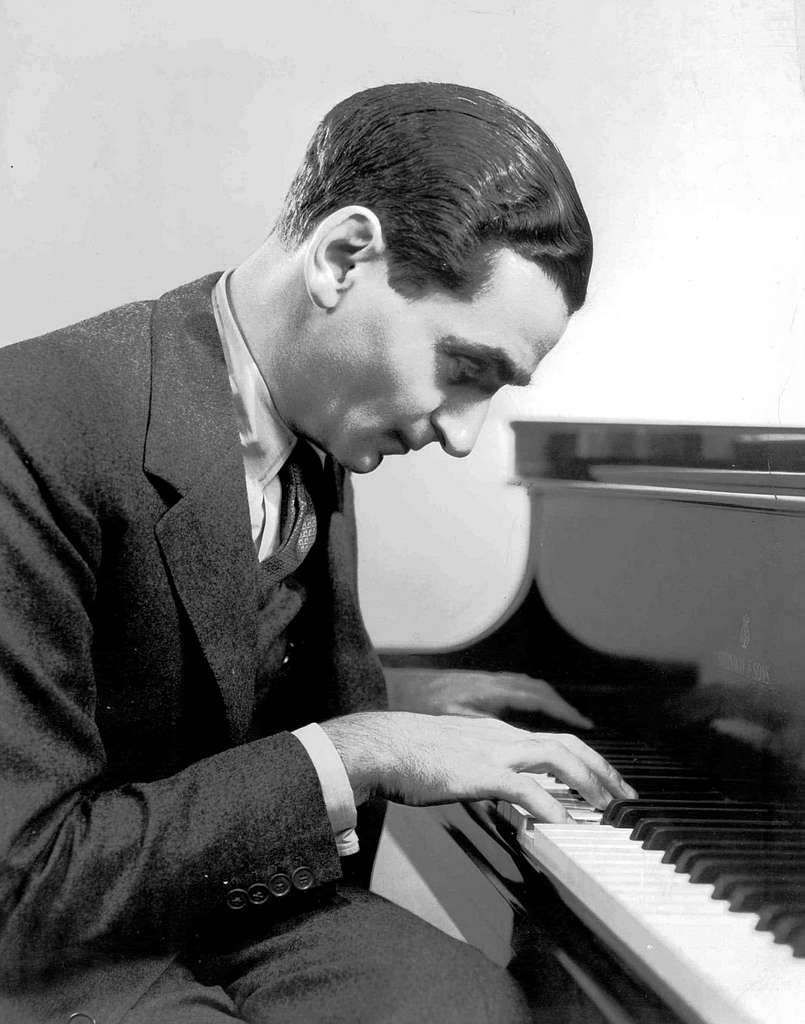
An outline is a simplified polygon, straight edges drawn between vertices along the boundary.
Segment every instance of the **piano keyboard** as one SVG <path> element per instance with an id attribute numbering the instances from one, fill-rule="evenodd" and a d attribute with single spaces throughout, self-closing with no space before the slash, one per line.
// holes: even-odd
<path id="1" fill-rule="evenodd" d="M 553 881 L 564 901 L 626 961 L 683 1019 L 695 1024 L 801 1024 L 805 1019 L 805 872 L 805 831 L 786 810 L 733 802 L 709 788 L 709 781 L 680 775 L 678 768 L 658 755 L 647 755 L 653 764 L 632 774 L 609 751 L 594 743 L 641 793 L 640 801 L 619 801 L 602 814 L 550 775 L 534 776 L 565 808 L 576 824 L 559 825 L 539 823 L 518 805 L 499 803 L 499 812 L 514 830 L 526 858 Z"/>

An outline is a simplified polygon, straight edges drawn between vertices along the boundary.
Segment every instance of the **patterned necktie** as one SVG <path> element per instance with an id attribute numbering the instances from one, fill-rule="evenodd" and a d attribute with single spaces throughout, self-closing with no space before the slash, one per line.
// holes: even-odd
<path id="1" fill-rule="evenodd" d="M 278 547 L 263 564 L 262 570 L 267 576 L 270 584 L 279 582 L 298 568 L 313 546 L 317 533 L 316 509 L 307 484 L 315 488 L 315 483 L 321 472 L 318 457 L 305 442 L 299 440 L 280 472 L 280 478 L 283 492 L 280 541 Z"/>

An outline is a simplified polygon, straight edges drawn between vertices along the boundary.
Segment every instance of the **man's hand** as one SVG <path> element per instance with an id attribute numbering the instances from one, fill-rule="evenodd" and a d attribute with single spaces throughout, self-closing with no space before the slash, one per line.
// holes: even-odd
<path id="1" fill-rule="evenodd" d="M 523 674 L 502 672 L 496 673 L 461 670 L 443 670 L 427 668 L 386 668 L 385 672 L 390 708 L 427 714 L 441 714 L 504 717 L 506 712 L 516 715 L 537 713 L 552 717 L 575 728 L 591 728 L 593 723 L 568 703 L 546 682 Z"/>
<path id="2" fill-rule="evenodd" d="M 590 804 L 603 809 L 612 799 L 637 796 L 606 761 L 577 737 L 568 734 L 530 733 L 494 719 L 459 716 L 436 716 L 397 712 L 366 712 L 335 719 L 321 724 L 341 756 L 358 805 L 373 795 L 416 806 L 466 800 L 499 799 L 519 804 L 540 820 L 561 823 L 570 820 L 562 806 L 525 772 L 550 772 L 578 791 Z"/>

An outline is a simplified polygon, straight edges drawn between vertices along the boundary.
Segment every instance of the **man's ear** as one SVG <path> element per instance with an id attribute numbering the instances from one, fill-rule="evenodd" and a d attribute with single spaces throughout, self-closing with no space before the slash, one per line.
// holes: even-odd
<path id="1" fill-rule="evenodd" d="M 382 256 L 385 250 L 382 228 L 377 217 L 370 209 L 360 206 L 347 206 L 331 213 L 316 228 L 307 243 L 303 264 L 305 285 L 309 296 L 314 305 L 323 309 L 334 309 L 343 294 L 352 286 L 356 266 Z"/>

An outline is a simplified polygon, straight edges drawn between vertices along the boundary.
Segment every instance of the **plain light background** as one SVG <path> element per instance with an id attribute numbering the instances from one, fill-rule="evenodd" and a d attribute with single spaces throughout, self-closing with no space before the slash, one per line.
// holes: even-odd
<path id="1" fill-rule="evenodd" d="M 382 82 L 421 79 L 460 81 L 492 90 L 526 111 L 554 137 L 574 174 L 595 233 L 596 259 L 588 302 L 529 388 L 499 396 L 477 453 L 460 462 L 431 451 L 388 462 L 358 484 L 363 605 L 370 629 L 380 645 L 399 648 L 450 647 L 489 629 L 507 610 L 527 581 L 528 513 L 524 495 L 510 486 L 511 444 L 506 422 L 514 416 L 801 424 L 805 422 L 805 112 L 802 50 L 805 45 L 805 0 L 436 0 L 267 3 L 195 0 L 74 0 L 70 3 L 6 0 L 0 44 L 0 82 L 3 98 L 2 231 L 3 343 L 46 331 L 133 299 L 152 297 L 202 274 L 239 263 L 265 236 L 315 123 L 332 104 L 353 91 Z"/>

